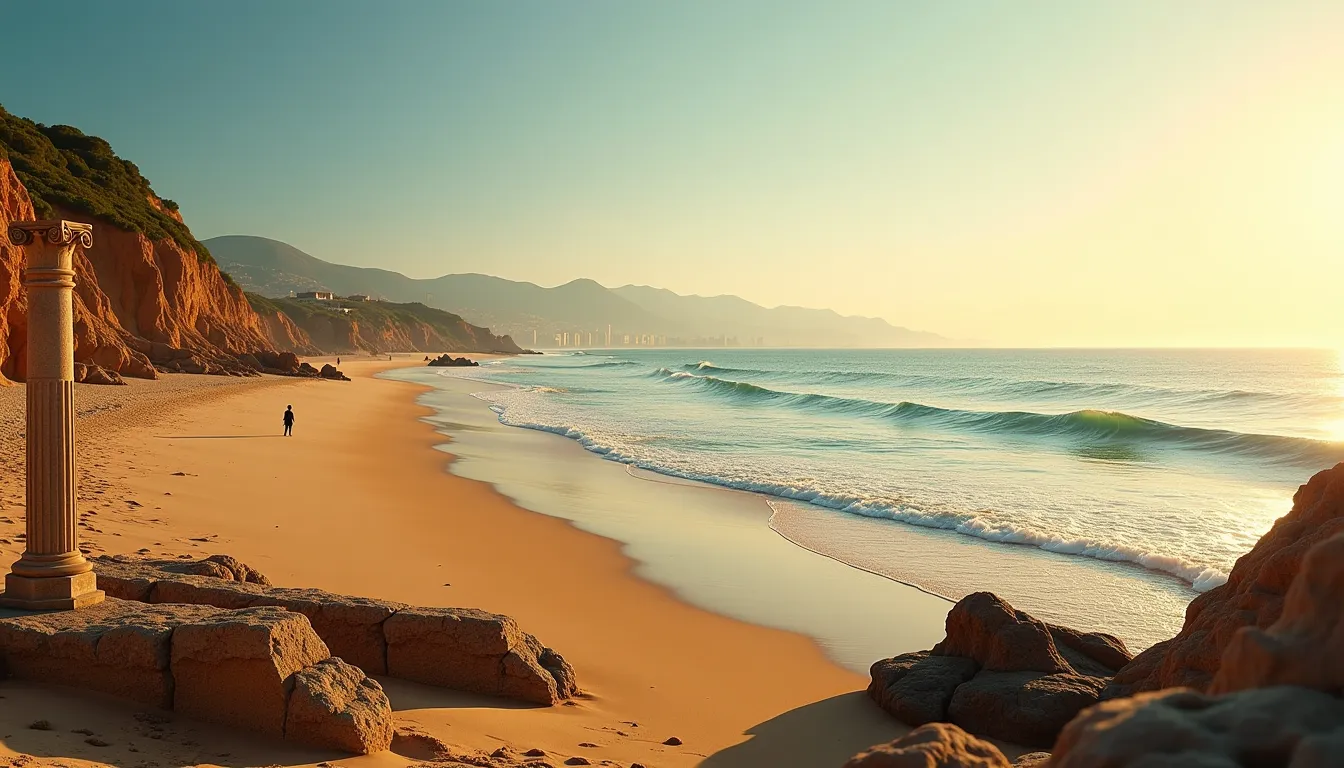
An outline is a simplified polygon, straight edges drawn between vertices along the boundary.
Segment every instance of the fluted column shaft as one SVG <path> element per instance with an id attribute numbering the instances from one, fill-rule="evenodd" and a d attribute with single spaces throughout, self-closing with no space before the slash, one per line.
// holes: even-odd
<path id="1" fill-rule="evenodd" d="M 74 420 L 73 258 L 76 247 L 93 245 L 90 225 L 59 221 L 12 222 L 8 236 L 15 245 L 27 246 L 27 266 L 23 276 L 28 298 L 26 411 L 27 471 L 26 550 L 6 578 L 6 589 L 0 605 L 37 610 L 80 608 L 103 600 L 90 564 L 78 549 Z"/>
<path id="2" fill-rule="evenodd" d="M 13 567 L 13 572 L 25 575 L 71 575 L 92 569 L 78 550 L 73 400 L 74 344 L 73 333 L 74 243 L 51 244 L 44 237 L 28 247 L 28 266 L 23 278 L 28 297 L 27 362 L 27 546 L 24 557 Z"/>

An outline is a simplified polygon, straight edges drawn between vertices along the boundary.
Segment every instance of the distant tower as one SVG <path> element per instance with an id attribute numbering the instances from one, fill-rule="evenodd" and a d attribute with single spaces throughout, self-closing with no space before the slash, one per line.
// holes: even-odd
<path id="1" fill-rule="evenodd" d="M 537 331 L 538 330 L 534 329 L 533 334 L 533 347 L 537 347 Z"/>

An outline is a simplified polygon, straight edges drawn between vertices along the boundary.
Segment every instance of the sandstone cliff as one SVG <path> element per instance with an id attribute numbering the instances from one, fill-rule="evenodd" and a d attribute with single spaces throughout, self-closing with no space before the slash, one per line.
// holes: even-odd
<path id="1" fill-rule="evenodd" d="M 75 359 L 132 377 L 155 378 L 156 369 L 208 373 L 241 373 L 247 370 L 235 356 L 273 350 L 261 319 L 252 310 L 242 292 L 217 266 L 185 226 L 175 204 L 157 197 L 134 165 L 115 156 L 106 142 L 65 126 L 40 126 L 0 110 L 0 229 L 17 220 L 58 217 L 94 224 L 94 247 L 76 256 Z M 0 379 L 24 379 L 27 304 L 21 281 L 25 253 L 3 241 L 0 250 Z"/>

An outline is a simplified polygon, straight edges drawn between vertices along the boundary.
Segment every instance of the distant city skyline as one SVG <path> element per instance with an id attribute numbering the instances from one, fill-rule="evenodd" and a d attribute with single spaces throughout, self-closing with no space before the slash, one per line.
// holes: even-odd
<path id="1" fill-rule="evenodd" d="M 197 238 L 247 233 L 276 238 L 332 262 L 388 268 L 417 278 L 474 271 L 549 286 L 587 277 L 609 286 L 653 285 L 689 295 L 734 294 L 764 305 L 824 307 L 959 339 L 1002 346 L 1344 346 L 1337 294 L 1344 270 L 1344 4 L 1322 0 L 1158 3 L 968 0 L 923 4 L 854 0 L 842 3 L 740 2 L 512 4 L 302 2 L 291 0 L 180 4 L 159 0 L 110 4 L 87 1 L 63 3 L 57 18 L 37 3 L 6 9 L 10 29 L 60 28 L 76 44 L 54 51 L 41 35 L 14 34 L 6 44 L 13 65 L 0 70 L 0 105 L 43 123 L 67 123 L 106 139 L 181 207 Z"/>

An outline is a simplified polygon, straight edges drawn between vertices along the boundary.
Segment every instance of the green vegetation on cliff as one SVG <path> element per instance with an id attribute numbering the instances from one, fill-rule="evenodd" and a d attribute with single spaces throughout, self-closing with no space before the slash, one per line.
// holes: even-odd
<path id="1" fill-rule="evenodd" d="M 7 158 L 30 195 L 38 217 L 52 216 L 56 206 L 86 214 L 122 230 L 141 233 L 154 240 L 170 238 L 186 249 L 193 250 L 203 259 L 213 262 L 208 249 L 194 238 L 185 225 L 151 203 L 151 198 L 159 199 L 135 164 L 117 156 L 107 141 L 84 133 L 74 127 L 62 125 L 47 126 L 13 115 L 0 106 L 0 158 Z M 166 211 L 176 211 L 178 207 L 174 201 L 162 200 Z"/>

